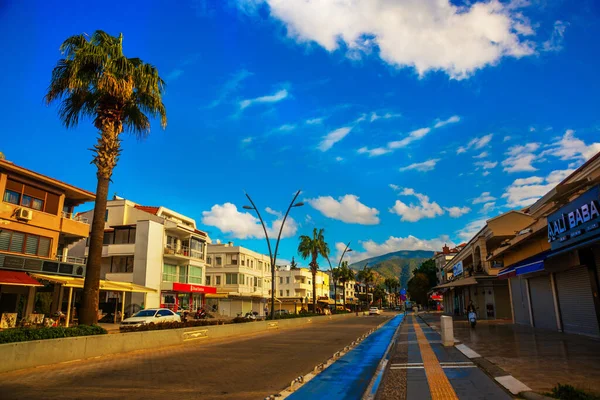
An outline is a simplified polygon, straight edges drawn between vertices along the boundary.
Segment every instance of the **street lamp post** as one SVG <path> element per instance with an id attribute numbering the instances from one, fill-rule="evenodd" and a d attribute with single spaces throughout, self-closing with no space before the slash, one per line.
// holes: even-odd
<path id="1" fill-rule="evenodd" d="M 244 205 L 244 209 L 257 211 L 256 212 L 263 228 L 268 247 L 271 264 L 271 274 L 272 278 L 271 287 L 271 296 L 270 319 L 274 319 L 275 291 L 275 278 L 276 260 L 278 252 L 278 248 L 283 228 L 285 224 L 288 215 L 292 207 L 299 207 L 305 204 L 302 202 L 294 203 L 301 192 L 302 191 L 298 190 L 291 202 L 285 214 L 280 227 L 277 239 L 274 253 L 272 252 L 271 245 L 266 226 L 258 209 L 248 193 L 245 194 L 252 206 Z"/>
<path id="2" fill-rule="evenodd" d="M 348 242 L 339 260 L 337 268 L 339 269 L 341 266 L 342 261 L 344 256 L 346 252 L 351 252 L 354 250 L 350 249 L 349 250 L 350 242 Z M 334 285 L 334 293 L 336 293 L 337 293 L 336 286 L 337 288 L 337 283 L 333 275 L 334 275 L 332 265 L 328 256 L 326 258 L 329 264 L 331 273 L 331 277 L 333 281 Z M 337 311 L 337 296 L 334 294 L 334 306 L 336 313 Z"/>

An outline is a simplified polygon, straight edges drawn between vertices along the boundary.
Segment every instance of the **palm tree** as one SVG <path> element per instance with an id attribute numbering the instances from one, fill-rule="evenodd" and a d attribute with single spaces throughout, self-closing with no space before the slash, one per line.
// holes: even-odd
<path id="1" fill-rule="evenodd" d="M 290 264 L 290 268 L 293 269 L 298 269 L 297 262 L 296 264 L 295 259 L 293 256 Z"/>
<path id="2" fill-rule="evenodd" d="M 340 275 L 339 280 L 342 284 L 344 288 L 343 293 L 343 302 L 344 308 L 346 305 L 346 290 L 345 285 L 347 282 L 355 280 L 355 278 L 354 271 L 348 267 L 348 263 L 347 261 L 343 261 L 340 268 Z"/>
<path id="3" fill-rule="evenodd" d="M 99 133 L 97 144 L 93 147 L 94 157 L 92 162 L 97 168 L 97 187 L 90 241 L 89 253 L 79 320 L 81 324 L 93 324 L 97 322 L 101 257 L 109 182 L 121 151 L 120 134 L 125 130 L 140 138 L 146 137 L 150 130 L 150 118 L 160 118 L 162 128 L 166 127 L 166 110 L 161 98 L 165 85 L 156 68 L 137 58 L 127 58 L 123 53 L 123 34 L 115 37 L 99 30 L 90 35 L 76 35 L 65 40 L 60 48 L 64 58 L 60 59 L 52 72 L 51 82 L 45 97 L 45 103 L 59 102 L 59 117 L 67 128 L 75 127 L 81 118 L 90 117 Z"/>
<path id="4" fill-rule="evenodd" d="M 305 235 L 301 235 L 299 239 L 298 252 L 304 260 L 309 258 L 312 260 L 309 264 L 313 280 L 312 279 L 313 290 L 312 294 L 313 302 L 313 312 L 316 313 L 316 276 L 319 267 L 318 262 L 318 257 L 321 256 L 327 259 L 329 255 L 329 247 L 324 238 L 324 229 L 320 229 L 314 228 L 312 237 Z"/>
<path id="5" fill-rule="evenodd" d="M 331 274 L 334 286 L 334 303 L 336 313 L 337 311 L 337 290 L 338 282 L 340 282 L 342 276 L 342 272 L 341 268 L 333 268 Z"/>
<path id="6" fill-rule="evenodd" d="M 369 291 L 370 283 L 374 282 L 375 278 L 372 268 L 367 267 L 369 266 L 366 263 L 362 270 L 360 270 L 357 274 L 357 279 L 365 284 L 367 293 L 366 292 L 367 302 L 368 302 L 369 295 Z"/>

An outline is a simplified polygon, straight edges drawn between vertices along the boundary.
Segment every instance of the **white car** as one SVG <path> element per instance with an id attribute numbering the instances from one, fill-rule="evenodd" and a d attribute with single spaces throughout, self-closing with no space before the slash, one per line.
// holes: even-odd
<path id="1" fill-rule="evenodd" d="M 139 326 L 151 323 L 180 322 L 181 320 L 180 316 L 168 309 L 162 308 L 156 309 L 147 309 L 141 310 L 132 316 L 126 319 L 121 322 L 121 326 L 126 327 L 132 327 Z"/>
<path id="2" fill-rule="evenodd" d="M 379 315 L 381 314 L 381 310 L 380 310 L 376 307 L 371 307 L 369 310 L 369 315 Z"/>

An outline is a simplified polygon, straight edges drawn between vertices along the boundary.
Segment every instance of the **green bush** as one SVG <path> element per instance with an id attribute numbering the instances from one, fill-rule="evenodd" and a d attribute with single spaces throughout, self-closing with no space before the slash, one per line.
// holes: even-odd
<path id="1" fill-rule="evenodd" d="M 600 400 L 600 396 L 589 393 L 582 390 L 578 389 L 571 385 L 565 385 L 559 384 L 551 390 L 551 393 L 546 394 L 551 397 L 563 400 Z"/>
<path id="2" fill-rule="evenodd" d="M 95 325 L 90 326 L 84 325 L 79 325 L 74 327 L 26 328 L 17 328 L 5 330 L 0 332 L 0 343 L 8 343 L 30 341 L 69 337 L 96 335 L 107 334 L 107 331 L 102 327 Z"/>

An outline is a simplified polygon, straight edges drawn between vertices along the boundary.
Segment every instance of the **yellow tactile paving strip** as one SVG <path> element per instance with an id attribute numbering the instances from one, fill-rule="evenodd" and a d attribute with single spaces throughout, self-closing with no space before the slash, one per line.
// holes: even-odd
<path id="1" fill-rule="evenodd" d="M 417 338 L 418 343 L 429 387 L 432 400 L 449 400 L 458 399 L 456 394 L 447 377 L 444 372 L 423 331 L 417 322 L 413 319 L 413 324 Z"/>

